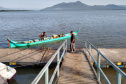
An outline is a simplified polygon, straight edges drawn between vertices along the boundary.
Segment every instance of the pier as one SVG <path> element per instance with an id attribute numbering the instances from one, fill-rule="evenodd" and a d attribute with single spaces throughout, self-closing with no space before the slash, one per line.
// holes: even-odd
<path id="1" fill-rule="evenodd" d="M 60 84 L 81 84 L 85 83 L 85 84 L 89 83 L 98 84 L 101 82 L 97 81 L 96 73 L 94 69 L 90 63 L 86 55 L 82 49 L 77 49 L 75 53 L 70 53 L 67 49 L 67 41 L 68 40 L 64 41 L 62 45 L 59 47 L 55 53 L 44 67 L 33 81 L 31 84 L 38 84 L 40 79 L 41 79 L 41 76 L 42 78 L 45 73 L 45 84 L 51 84 L 55 82 L 55 83 Z M 51 63 L 52 63 L 55 58 L 57 58 L 57 64 L 52 76 L 51 77 L 49 80 L 49 67 Z M 54 81 L 55 76 L 58 79 Z M 61 69 L 60 67 L 61 61 L 62 62 Z M 62 52 L 60 51 L 63 50 Z"/>
<path id="2" fill-rule="evenodd" d="M 125 68 L 125 62 L 126 57 L 123 55 L 126 53 L 126 49 L 124 47 L 123 49 L 119 48 L 112 49 L 98 48 L 98 49 L 96 48 L 88 41 L 85 42 L 85 48 L 81 49 L 76 49 L 76 52 L 72 53 L 71 54 L 68 48 L 67 50 L 67 40 L 65 40 L 60 47 L 56 50 L 50 50 L 44 49 L 46 50 L 34 49 L 0 49 L 0 61 L 6 63 L 8 63 L 11 67 L 12 65 L 16 66 L 19 65 L 23 66 L 30 65 L 36 65 L 40 66 L 41 64 L 45 63 L 43 68 L 40 72 L 32 82 L 31 84 L 39 84 L 39 79 L 40 81 L 43 76 L 45 77 L 45 84 L 51 84 L 55 82 L 55 83 L 60 84 L 89 84 L 100 84 L 100 73 L 103 76 L 107 83 L 107 84 L 111 84 L 111 83 L 105 74 L 102 70 L 103 65 L 108 68 L 108 66 L 110 66 L 114 68 L 117 72 L 117 84 L 121 84 L 121 80 L 122 78 L 126 79 L 126 75 L 119 67 L 123 65 L 124 67 L 122 68 Z M 49 68 L 52 63 L 55 63 L 55 69 L 52 75 L 53 76 L 49 76 Z M 94 68 L 94 67 L 97 67 L 97 73 Z"/>
<path id="3" fill-rule="evenodd" d="M 126 68 L 126 48 L 98 48 L 98 50 L 110 60 L 116 65 L 121 68 Z M 101 59 L 101 67 L 107 67 L 105 68 L 111 67 L 111 66 L 102 56 Z M 97 59 L 97 51 L 96 53 L 95 49 L 92 49 L 90 50 L 95 59 L 96 61 Z M 91 60 L 91 64 L 95 66 L 95 64 L 93 60 L 91 58 L 90 62 Z M 89 55 L 87 51 L 86 50 L 86 54 Z"/>
<path id="4" fill-rule="evenodd" d="M 18 66 L 16 67 L 20 66 L 24 67 L 22 66 L 30 66 L 28 65 L 32 66 L 41 65 L 45 65 L 51 57 L 56 51 L 57 50 L 43 49 L 45 50 L 37 49 L 10 49 L 4 48 L 6 49 L 2 48 L 4 49 L 0 49 L 0 62 L 2 62 L 8 65 L 13 66 Z M 53 63 L 56 63 L 56 60 L 54 60 Z"/>
<path id="5" fill-rule="evenodd" d="M 49 60 L 56 51 L 57 50 L 51 49 L 41 49 L 43 50 L 39 49 L 14 49 L 2 48 L 4 49 L 0 49 L 0 62 L 2 62 L 8 65 L 13 66 L 30 66 L 28 65 L 33 66 L 40 65 L 44 66 Z M 126 52 L 126 48 L 98 48 L 98 50 L 114 63 L 116 65 L 119 67 L 124 68 L 126 68 L 126 55 L 125 57 Z M 107 62 L 107 61 L 102 58 L 101 59 L 101 67 L 107 68 L 112 66 Z M 91 49 L 92 54 L 94 57 L 96 61 L 97 59 L 97 52 L 93 49 Z M 90 54 L 86 51 L 84 50 L 86 49 L 78 49 L 76 50 L 80 50 L 84 51 L 86 55 L 88 55 Z M 92 59 L 90 60 L 92 65 L 95 67 L 95 64 L 93 60 Z M 57 61 L 56 59 L 54 60 L 53 61 L 53 65 L 55 65 Z M 75 52 L 74 54 L 76 54 Z M 89 57 L 88 59 L 90 59 Z M 68 50 L 69 52 L 69 49 Z"/>
<path id="6" fill-rule="evenodd" d="M 85 49 L 76 50 L 76 52 L 74 53 L 70 53 L 67 49 L 67 41 L 66 39 L 60 47 L 59 47 L 55 53 L 50 59 L 44 67 L 32 82 L 31 84 L 38 84 L 40 79 L 44 76 L 45 78 L 45 84 L 50 84 L 54 83 L 61 84 L 87 84 L 87 83 L 91 84 L 91 83 L 95 84 L 99 84 L 101 83 L 100 81 L 101 75 L 99 74 L 103 74 L 102 75 L 106 81 L 107 84 L 111 84 L 111 83 L 101 68 L 101 58 L 102 58 L 110 65 L 116 70 L 117 74 L 117 84 L 121 84 L 121 80 L 122 78 L 126 79 L 126 74 L 116 65 L 105 56 L 96 48 L 88 41 L 85 42 Z M 49 77 L 49 67 L 51 63 L 52 63 L 55 58 L 57 58 L 57 64 L 55 69 L 51 77 L 50 79 Z M 97 75 L 92 65 L 91 60 L 92 58 L 94 62 L 96 67 L 97 67 Z M 92 52 L 90 52 L 94 50 L 97 54 L 97 61 L 96 61 Z M 60 67 L 61 61 L 62 62 L 61 69 Z M 59 51 L 63 50 L 63 52 L 62 53 Z M 58 78 L 56 79 L 54 81 L 54 78 Z M 45 77 L 44 75 L 45 73 Z"/>
<path id="7" fill-rule="evenodd" d="M 84 52 L 82 51 L 84 50 L 78 50 L 74 53 L 70 53 L 69 51 L 67 52 L 63 62 L 62 65 L 60 72 L 59 81 L 58 79 L 58 84 L 98 84 L 95 73 L 88 60 Z"/>

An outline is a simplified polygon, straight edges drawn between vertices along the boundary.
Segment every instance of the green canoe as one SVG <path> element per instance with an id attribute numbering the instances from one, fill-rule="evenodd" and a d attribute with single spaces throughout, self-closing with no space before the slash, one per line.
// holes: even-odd
<path id="1" fill-rule="evenodd" d="M 71 37 L 71 35 L 69 32 L 68 34 L 64 34 L 64 36 L 63 37 L 55 38 L 50 37 L 46 38 L 43 39 L 45 40 L 40 41 L 40 39 L 31 40 L 25 41 L 19 41 L 17 42 L 18 41 L 13 41 L 8 38 L 7 38 L 9 46 L 9 48 L 22 47 L 27 46 L 31 46 L 32 45 L 44 43 L 54 41 L 66 39 Z M 79 31 L 78 29 L 77 31 L 73 32 L 76 37 Z"/>

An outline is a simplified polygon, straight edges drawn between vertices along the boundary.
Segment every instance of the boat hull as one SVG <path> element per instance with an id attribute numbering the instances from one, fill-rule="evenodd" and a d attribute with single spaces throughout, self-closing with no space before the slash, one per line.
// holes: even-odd
<path id="1" fill-rule="evenodd" d="M 16 75 L 15 73 L 12 77 L 13 78 L 7 79 L 7 82 L 11 82 L 14 78 Z"/>
<path id="2" fill-rule="evenodd" d="M 54 41 L 63 40 L 67 39 L 71 37 L 71 34 L 70 33 L 66 34 L 64 35 L 66 36 L 57 38 L 52 39 L 48 39 L 44 38 L 46 39 L 42 41 L 38 41 L 41 39 L 37 39 L 35 40 L 39 40 L 31 43 L 19 43 L 15 41 L 13 41 L 9 39 L 8 38 L 9 47 L 12 48 L 19 47 L 23 47 L 27 46 L 28 47 L 32 45 L 40 44 L 49 42 Z M 76 37 L 78 35 L 76 34 L 80 31 L 75 31 L 74 33 Z M 34 40 L 29 40 L 29 41 L 33 41 Z M 25 41 L 24 40 L 24 42 L 25 42 Z M 27 41 L 27 42 L 28 42 L 28 41 Z"/>
<path id="3" fill-rule="evenodd" d="M 9 66 L 7 66 L 4 64 L 0 62 L 0 73 L 1 77 L 2 77 L 9 82 L 11 82 L 15 76 L 16 72 L 17 71 L 13 68 Z"/>

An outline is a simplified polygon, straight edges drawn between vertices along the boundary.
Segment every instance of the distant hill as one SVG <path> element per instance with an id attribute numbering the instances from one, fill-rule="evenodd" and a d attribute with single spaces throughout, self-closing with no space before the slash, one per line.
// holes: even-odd
<path id="1" fill-rule="evenodd" d="M 0 6 L 0 10 L 8 10 L 10 9 L 6 8 Z"/>
<path id="2" fill-rule="evenodd" d="M 65 10 L 126 10 L 126 6 L 122 5 L 108 4 L 110 5 L 98 5 L 90 6 L 83 3 L 79 1 L 75 2 L 64 3 L 66 2 L 60 3 L 51 7 L 48 7 L 41 10 L 47 11 L 50 10 L 62 10 L 60 11 Z"/>

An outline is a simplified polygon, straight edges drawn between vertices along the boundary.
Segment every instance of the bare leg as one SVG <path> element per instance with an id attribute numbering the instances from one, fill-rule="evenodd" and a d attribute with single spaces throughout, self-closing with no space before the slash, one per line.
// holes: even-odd
<path id="1" fill-rule="evenodd" d="M 42 40 L 44 40 L 44 37 L 42 37 Z"/>
<path id="2" fill-rule="evenodd" d="M 44 37 L 40 37 L 40 41 L 44 40 Z"/>

